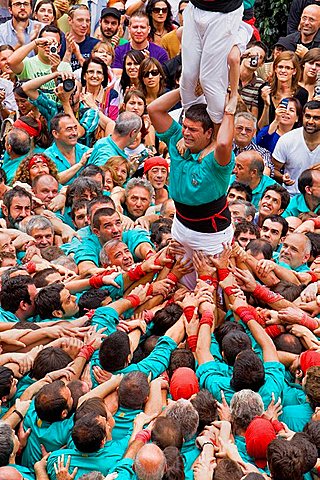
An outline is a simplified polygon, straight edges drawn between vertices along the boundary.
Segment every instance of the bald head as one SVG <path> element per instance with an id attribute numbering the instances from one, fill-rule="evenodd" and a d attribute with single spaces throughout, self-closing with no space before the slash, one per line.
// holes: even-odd
<path id="1" fill-rule="evenodd" d="M 22 475 L 16 468 L 8 466 L 4 466 L 6 467 L 0 467 L 0 480 L 23 480 L 23 476 Z"/>
<path id="2" fill-rule="evenodd" d="M 154 444 L 147 444 L 141 448 L 136 457 L 134 467 L 136 473 L 139 480 L 147 480 L 152 478 L 152 480 L 161 480 L 164 474 L 166 465 L 166 460 L 164 454 L 160 448 Z"/>
<path id="3" fill-rule="evenodd" d="M 304 43 L 312 41 L 320 27 L 320 6 L 316 5 L 309 5 L 303 10 L 300 21 L 298 29 L 301 34 L 301 39 Z"/>
<path id="4" fill-rule="evenodd" d="M 264 166 L 264 162 L 262 156 L 257 152 L 253 150 L 241 152 L 236 158 L 236 164 L 233 172 L 236 176 L 236 181 L 249 185 L 252 189 L 256 188 L 257 184 L 263 176 Z"/>

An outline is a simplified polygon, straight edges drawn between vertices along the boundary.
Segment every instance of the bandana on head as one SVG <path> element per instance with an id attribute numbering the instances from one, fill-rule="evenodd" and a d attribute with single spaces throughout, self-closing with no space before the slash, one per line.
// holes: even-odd
<path id="1" fill-rule="evenodd" d="M 198 380 L 195 373 L 191 368 L 185 367 L 180 367 L 175 370 L 172 376 L 170 384 L 170 392 L 172 396 L 173 400 L 177 400 L 181 398 L 185 399 L 189 399 L 192 395 L 199 392 L 199 385 Z"/>
<path id="2" fill-rule="evenodd" d="M 307 350 L 309 351 L 303 352 L 300 356 L 300 363 L 301 371 L 302 369 L 304 375 L 306 375 L 308 369 L 313 366 L 320 366 L 320 353 L 318 352 Z"/>
<path id="3" fill-rule="evenodd" d="M 36 137 L 40 134 L 42 126 L 40 120 L 34 120 L 37 122 L 38 126 L 38 128 L 33 128 L 35 127 L 30 126 L 22 120 L 21 119 L 17 119 L 13 124 L 13 127 L 18 128 L 20 128 L 24 130 L 32 137 Z"/>
<path id="4" fill-rule="evenodd" d="M 157 156 L 155 157 L 153 157 L 147 158 L 144 164 L 144 174 L 145 174 L 152 168 L 157 166 L 161 166 L 166 168 L 168 172 L 169 168 L 169 165 L 167 161 L 163 157 Z"/>
<path id="5" fill-rule="evenodd" d="M 32 166 L 39 162 L 40 162 L 47 165 L 48 167 L 48 161 L 44 156 L 40 155 L 34 155 L 29 161 L 28 166 L 28 170 L 30 170 Z"/>

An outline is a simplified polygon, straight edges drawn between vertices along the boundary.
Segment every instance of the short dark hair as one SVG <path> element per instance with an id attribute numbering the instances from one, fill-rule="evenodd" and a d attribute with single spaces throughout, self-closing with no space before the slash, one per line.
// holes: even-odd
<path id="1" fill-rule="evenodd" d="M 188 108 L 185 113 L 185 118 L 190 120 L 194 122 L 200 122 L 204 131 L 205 132 L 214 127 L 213 123 L 207 111 L 207 105 L 205 104 L 195 104 Z"/>
<path id="2" fill-rule="evenodd" d="M 14 442 L 13 437 L 12 430 L 11 426 L 3 422 L 1 422 L 0 427 L 0 467 L 5 466 L 9 464 L 10 457 L 13 451 L 14 447 Z"/>
<path id="3" fill-rule="evenodd" d="M 182 367 L 186 367 L 190 368 L 195 371 L 195 359 L 193 354 L 191 350 L 180 348 L 174 350 L 171 354 L 170 361 L 167 371 L 170 379 L 176 369 Z"/>
<path id="4" fill-rule="evenodd" d="M 318 100 L 311 100 L 306 103 L 303 108 L 303 114 L 304 114 L 307 108 L 311 110 L 318 109 L 320 109 L 320 101 Z"/>
<path id="5" fill-rule="evenodd" d="M 97 181 L 89 177 L 80 176 L 74 180 L 71 185 L 68 186 L 66 196 L 66 206 L 72 206 L 74 199 L 80 198 L 87 189 L 92 193 L 95 193 L 96 196 L 100 196 L 102 194 L 102 190 L 99 185 Z"/>
<path id="6" fill-rule="evenodd" d="M 4 366 L 0 366 L 0 399 L 5 396 L 9 395 L 14 375 L 13 371 L 9 368 Z"/>
<path id="7" fill-rule="evenodd" d="M 318 452 L 318 457 L 320 457 L 320 420 L 312 420 L 304 426 L 303 431 L 303 432 L 307 434 L 311 442 L 315 445 L 316 445 Z"/>
<path id="8" fill-rule="evenodd" d="M 128 335 L 124 332 L 120 331 L 116 331 L 104 339 L 101 345 L 99 352 L 99 358 L 101 366 L 106 370 L 112 373 L 116 371 L 120 370 L 125 367 L 128 357 L 130 353 L 130 344 Z"/>
<path id="9" fill-rule="evenodd" d="M 305 384 L 304 389 L 310 403 L 312 410 L 320 406 L 320 366 L 311 366 L 307 371 Z"/>
<path id="10" fill-rule="evenodd" d="M 150 388 L 148 380 L 147 375 L 142 372 L 138 371 L 133 371 L 124 376 L 119 385 L 118 393 L 119 399 L 119 404 L 123 407 L 135 410 L 142 409 L 148 397 L 150 390 Z"/>
<path id="11" fill-rule="evenodd" d="M 199 422 L 198 431 L 199 433 L 203 431 L 205 427 L 210 425 L 214 421 L 218 419 L 218 405 L 217 401 L 209 391 L 205 389 L 201 389 L 195 396 L 190 399 L 190 401 L 193 406 L 197 411 L 199 416 Z"/>
<path id="12" fill-rule="evenodd" d="M 278 283 L 271 288 L 275 293 L 279 293 L 280 294 L 287 300 L 291 302 L 295 300 L 299 297 L 301 293 L 306 287 L 304 284 L 296 285 L 290 282 L 288 282 L 284 280 L 280 280 Z"/>
<path id="13" fill-rule="evenodd" d="M 178 422 L 173 418 L 165 417 L 161 416 L 156 419 L 153 427 L 151 433 L 151 441 L 157 445 L 163 451 L 166 447 L 173 446 L 181 449 L 183 442 L 183 438 L 181 430 Z"/>
<path id="14" fill-rule="evenodd" d="M 281 204 L 280 208 L 285 211 L 290 202 L 290 196 L 287 190 L 287 189 L 276 183 L 266 187 L 263 193 L 261 198 L 263 198 L 267 191 L 274 191 L 278 193 L 280 195 L 281 199 Z"/>
<path id="15" fill-rule="evenodd" d="M 1 307 L 6 311 L 14 313 L 19 309 L 20 303 L 22 301 L 27 303 L 30 305 L 32 304 L 28 289 L 28 285 L 34 285 L 34 280 L 26 275 L 19 275 L 8 279 L 3 285 L 0 293 Z"/>
<path id="16" fill-rule="evenodd" d="M 40 390 L 35 397 L 35 409 L 38 416 L 42 421 L 46 421 L 51 423 L 56 422 L 61 420 L 61 417 L 64 410 L 68 409 L 67 400 L 60 394 L 65 387 L 64 381 L 58 380 L 50 384 L 43 386 Z"/>
<path id="17" fill-rule="evenodd" d="M 235 181 L 229 186 L 227 196 L 232 188 L 233 189 L 240 192 L 244 192 L 246 195 L 246 201 L 251 202 L 252 200 L 252 190 L 249 185 L 247 185 L 237 181 Z"/>
<path id="18" fill-rule="evenodd" d="M 53 371 L 59 370 L 66 367 L 71 361 L 72 363 L 72 359 L 62 348 L 56 347 L 47 347 L 40 351 L 37 355 L 34 362 L 30 375 L 37 380 L 44 378 L 47 374 Z"/>
<path id="19" fill-rule="evenodd" d="M 298 179 L 298 188 L 301 194 L 302 192 L 303 196 L 305 194 L 305 190 L 307 186 L 312 186 L 313 184 L 312 169 L 306 169 L 308 170 L 304 170 L 300 175 Z"/>
<path id="20" fill-rule="evenodd" d="M 222 342 L 221 349 L 223 352 L 225 360 L 228 365 L 233 366 L 237 356 L 241 351 L 253 348 L 250 338 L 246 333 L 239 331 L 233 331 L 224 336 Z"/>
<path id="21" fill-rule="evenodd" d="M 261 41 L 257 40 L 255 40 L 250 42 L 249 43 L 247 47 L 248 48 L 255 47 L 255 46 L 260 48 L 264 50 L 265 54 L 265 58 L 268 54 L 268 48 L 266 44 Z"/>
<path id="22" fill-rule="evenodd" d="M 30 193 L 28 192 L 23 188 L 19 186 L 15 186 L 15 187 L 11 189 L 6 192 L 3 198 L 3 205 L 7 207 L 7 208 L 9 212 L 13 199 L 16 197 L 22 198 L 25 197 L 29 198 L 30 202 L 30 206 L 32 202 L 32 197 Z"/>
<path id="23" fill-rule="evenodd" d="M 153 321 L 152 334 L 160 336 L 165 335 L 166 331 L 177 322 L 183 313 L 183 309 L 177 303 L 172 303 L 157 311 L 153 317 Z"/>
<path id="24" fill-rule="evenodd" d="M 80 418 L 76 421 L 72 431 L 72 439 L 76 447 L 80 452 L 87 453 L 92 453 L 98 451 L 101 447 L 102 443 L 106 436 L 106 430 L 99 420 L 99 417 L 94 413 L 88 413 Z"/>
<path id="25" fill-rule="evenodd" d="M 64 311 L 61 304 L 60 292 L 65 288 L 64 284 L 60 283 L 44 286 L 37 294 L 35 298 L 35 302 L 36 310 L 39 315 L 41 319 L 47 319 L 52 318 L 53 312 L 56 310 L 60 310 Z"/>
<path id="26" fill-rule="evenodd" d="M 233 389 L 237 392 L 244 389 L 250 389 L 256 392 L 264 385 L 265 379 L 265 375 L 263 363 L 256 353 L 252 350 L 248 349 L 239 353 L 235 361 L 232 378 L 230 384 Z"/>
<path id="27" fill-rule="evenodd" d="M 8 145 L 11 146 L 12 150 L 15 154 L 20 156 L 28 154 L 30 150 L 31 146 L 31 138 L 29 134 L 24 130 L 20 128 L 13 127 L 11 131 L 8 133 L 7 138 Z"/>
<path id="28" fill-rule="evenodd" d="M 256 240 L 251 240 L 248 244 L 245 249 L 246 251 L 250 250 L 251 251 L 253 256 L 258 255 L 256 254 L 262 253 L 264 257 L 264 258 L 269 260 L 272 259 L 273 252 L 271 244 L 266 241 L 267 240 L 259 239 L 254 239 Z"/>
<path id="29" fill-rule="evenodd" d="M 166 462 L 166 467 L 165 472 L 161 480 L 185 480 L 184 465 L 183 457 L 177 447 L 171 446 L 167 446 L 163 452 L 165 456 Z"/>
<path id="30" fill-rule="evenodd" d="M 37 271 L 33 277 L 33 278 L 35 285 L 37 288 L 41 288 L 47 285 L 48 285 L 47 280 L 46 280 L 48 276 L 56 272 L 57 271 L 50 267 L 47 268 L 43 269 L 38 272 Z"/>
<path id="31" fill-rule="evenodd" d="M 244 219 L 243 219 L 236 224 L 234 232 L 234 238 L 237 239 L 242 234 L 240 233 L 244 233 L 248 232 L 253 235 L 256 235 L 257 239 L 260 237 L 260 231 L 259 227 L 255 224 Z"/>
<path id="32" fill-rule="evenodd" d="M 217 326 L 217 327 L 214 332 L 214 335 L 219 345 L 221 351 L 223 338 L 230 332 L 239 331 L 244 333 L 245 331 L 244 327 L 239 323 L 233 322 L 228 320 Z"/>
<path id="33" fill-rule="evenodd" d="M 282 438 L 277 438 L 271 442 L 267 449 L 267 459 L 270 472 L 273 480 L 295 480 L 303 480 L 303 454 L 299 447 Z"/>
<path id="34" fill-rule="evenodd" d="M 304 462 L 304 466 L 303 473 L 306 473 L 312 470 L 317 462 L 317 447 L 311 441 L 311 440 L 307 434 L 302 432 L 296 432 L 291 441 L 292 444 L 295 445 L 302 450 Z"/>
<path id="35" fill-rule="evenodd" d="M 241 480 L 242 477 L 243 479 L 243 474 L 242 470 L 238 464 L 237 462 L 228 458 L 224 458 L 219 462 L 218 462 L 217 466 L 214 472 L 214 480 Z"/>
<path id="36" fill-rule="evenodd" d="M 88 211 L 88 215 L 91 215 L 92 207 L 97 204 L 101 203 L 102 204 L 111 204 L 112 206 L 113 207 L 108 207 L 115 210 L 115 204 L 111 197 L 101 195 L 92 199 L 87 205 Z"/>
<path id="37" fill-rule="evenodd" d="M 103 207 L 105 208 L 98 209 L 95 213 L 93 217 L 92 224 L 93 227 L 99 229 L 100 227 L 100 219 L 105 216 L 110 217 L 116 213 L 117 213 L 119 217 L 120 219 L 120 217 L 119 213 L 115 210 L 111 208 Z"/>
<path id="38" fill-rule="evenodd" d="M 102 303 L 106 298 L 109 294 L 109 290 L 104 288 L 96 289 L 91 288 L 83 293 L 79 299 L 78 303 L 79 311 L 79 316 L 83 316 L 87 310 L 94 309 L 100 307 Z"/>
<path id="39" fill-rule="evenodd" d="M 50 122 L 50 130 L 51 134 L 53 131 L 59 131 L 60 129 L 59 123 L 62 118 L 67 118 L 71 119 L 71 117 L 70 115 L 63 112 L 60 112 L 53 117 Z"/>
<path id="40" fill-rule="evenodd" d="M 266 220 L 270 220 L 272 222 L 276 222 L 281 224 L 282 226 L 282 228 L 281 237 L 285 237 L 287 234 L 289 226 L 287 220 L 280 215 L 272 215 L 265 217 L 262 223 L 262 226 Z"/>
<path id="41" fill-rule="evenodd" d="M 100 416 L 104 417 L 108 420 L 108 416 L 106 406 L 103 399 L 102 399 L 98 397 L 91 397 L 86 400 L 85 399 L 77 409 L 74 416 L 74 421 L 75 423 L 82 417 L 88 414 L 92 414 L 93 413 Z"/>
<path id="42" fill-rule="evenodd" d="M 100 174 L 104 181 L 105 175 L 105 173 L 102 168 L 97 165 L 91 164 L 83 168 L 83 170 L 79 173 L 79 177 L 92 177 L 98 174 Z"/>
<path id="43" fill-rule="evenodd" d="M 308 237 L 311 243 L 311 256 L 315 258 L 319 256 L 320 254 L 320 234 L 319 234 L 312 232 L 307 232 L 305 235 Z"/>
<path id="44" fill-rule="evenodd" d="M 303 347 L 303 346 L 299 338 L 296 337 L 296 336 L 289 333 L 283 333 L 273 339 L 273 341 L 277 350 L 291 353 L 299 355 L 302 353 Z"/>
<path id="45" fill-rule="evenodd" d="M 62 35 L 60 29 L 53 25 L 45 25 L 40 31 L 38 37 L 39 38 L 43 36 L 43 33 L 49 32 L 50 33 L 55 33 L 59 35 L 60 39 L 59 43 L 61 43 L 62 37 Z"/>

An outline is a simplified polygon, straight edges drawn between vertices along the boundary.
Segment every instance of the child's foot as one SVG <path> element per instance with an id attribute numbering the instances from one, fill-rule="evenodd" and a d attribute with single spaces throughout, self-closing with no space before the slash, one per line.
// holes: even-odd
<path id="1" fill-rule="evenodd" d="M 238 103 L 238 99 L 237 95 L 235 95 L 230 97 L 228 102 L 225 108 L 225 112 L 233 115 L 236 113 L 237 103 Z"/>

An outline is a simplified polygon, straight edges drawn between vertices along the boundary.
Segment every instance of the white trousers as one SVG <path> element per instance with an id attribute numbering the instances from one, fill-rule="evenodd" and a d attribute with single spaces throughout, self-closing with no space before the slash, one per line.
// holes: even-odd
<path id="1" fill-rule="evenodd" d="M 231 225 L 221 232 L 209 233 L 204 233 L 191 230 L 186 227 L 175 217 L 173 222 L 172 231 L 172 237 L 180 243 L 182 244 L 186 252 L 186 258 L 192 259 L 194 251 L 202 251 L 207 254 L 214 255 L 221 253 L 223 249 L 223 243 L 231 243 L 233 236 L 233 227 Z M 192 290 L 193 290 L 196 284 L 196 272 L 191 272 L 193 273 L 183 276 L 182 283 Z"/>
<path id="2" fill-rule="evenodd" d="M 197 98 L 194 91 L 199 79 L 200 81 L 208 107 L 208 113 L 214 123 L 221 123 L 225 105 L 225 98 L 228 86 L 228 71 L 227 58 L 232 46 L 238 44 L 238 34 L 243 12 L 243 6 L 230 13 L 211 12 L 197 8 L 190 2 L 184 10 L 184 21 L 182 43 L 182 75 L 180 86 L 183 107 L 186 109 L 192 105 L 205 102 L 203 96 Z"/>

